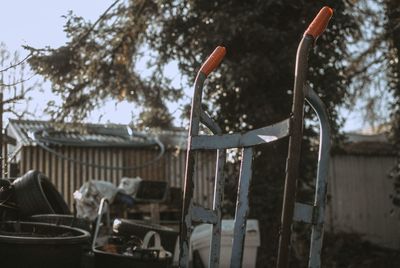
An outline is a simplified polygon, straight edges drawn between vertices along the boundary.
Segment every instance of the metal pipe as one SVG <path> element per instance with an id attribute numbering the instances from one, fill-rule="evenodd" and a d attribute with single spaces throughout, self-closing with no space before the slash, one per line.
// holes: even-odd
<path id="1" fill-rule="evenodd" d="M 111 226 L 110 221 L 110 211 L 109 202 L 106 198 L 102 198 L 99 206 L 98 213 L 96 221 L 96 225 L 95 230 L 93 236 L 92 246 L 92 250 L 95 250 L 96 246 L 97 239 L 99 232 L 103 215 L 104 214 L 105 204 L 107 204 L 108 211 L 107 212 L 107 219 L 106 217 L 107 223 L 106 221 L 107 226 L 107 230 L 109 231 Z"/>
<path id="2" fill-rule="evenodd" d="M 189 247 L 191 232 L 191 225 L 192 221 L 191 208 L 193 205 L 194 184 L 193 179 L 195 168 L 195 157 L 196 151 L 191 150 L 192 136 L 197 136 L 199 133 L 199 127 L 201 115 L 201 109 L 202 89 L 206 76 L 203 72 L 199 72 L 196 78 L 195 82 L 190 119 L 190 123 L 188 139 L 187 154 L 185 176 L 185 181 L 183 191 L 182 217 L 180 225 L 180 248 L 179 267 L 189 267 Z"/>
<path id="3" fill-rule="evenodd" d="M 324 221 L 327 185 L 327 180 L 329 168 L 330 150 L 331 145 L 329 120 L 325 105 L 316 93 L 308 85 L 305 87 L 306 91 L 306 99 L 307 101 L 315 112 L 319 120 L 320 130 L 320 134 L 318 164 L 316 187 L 316 192 L 314 202 L 316 223 L 312 227 L 310 251 L 309 264 L 309 268 L 314 268 L 321 267 L 321 260 L 320 258 L 322 246 Z"/>
<path id="4" fill-rule="evenodd" d="M 280 235 L 277 265 L 278 268 L 284 268 L 288 267 L 288 260 L 289 260 L 291 229 L 293 218 L 295 200 L 296 184 L 299 172 L 299 168 L 301 148 L 303 124 L 304 92 L 304 87 L 308 65 L 308 53 L 313 44 L 314 40 L 313 36 L 305 35 L 302 39 L 297 50 L 295 71 L 295 75 L 292 112 L 292 118 L 290 130 L 291 131 L 291 135 L 289 139 L 289 144 L 284 191 L 282 210 Z"/>
<path id="5" fill-rule="evenodd" d="M 194 184 L 193 179 L 195 166 L 196 152 L 192 147 L 192 138 L 198 136 L 199 132 L 199 125 L 201 121 L 214 132 L 221 132 L 220 127 L 210 119 L 208 115 L 202 111 L 201 106 L 203 84 L 208 75 L 219 65 L 225 55 L 226 51 L 224 47 L 218 46 L 212 53 L 203 64 L 200 69 L 195 80 L 194 93 L 192 104 L 190 119 L 190 124 L 187 150 L 187 154 L 184 189 L 183 195 L 182 218 L 180 228 L 180 246 L 179 267 L 189 267 L 189 246 L 192 229 L 192 221 L 194 217 L 192 213 L 193 203 Z M 219 209 L 210 213 L 206 213 L 197 219 L 203 222 L 207 222 L 208 217 L 216 218 L 216 221 L 213 221 L 213 233 L 216 233 L 220 227 L 220 206 L 222 202 L 222 194 L 214 200 L 213 206 Z M 223 193 L 223 188 L 224 182 L 222 178 L 223 165 L 225 162 L 225 151 L 218 151 L 218 161 L 216 175 L 215 188 L 214 195 Z M 214 251 L 210 253 L 215 255 L 219 249 L 220 239 L 213 239 L 214 243 L 212 247 Z M 212 256 L 209 263 L 214 263 L 218 266 L 219 253 L 217 259 L 212 262 Z M 197 211 L 208 211 L 203 208 L 197 207 Z"/>
<path id="6" fill-rule="evenodd" d="M 223 175 L 223 172 L 226 160 L 226 151 L 223 149 L 219 149 L 217 152 L 217 156 L 215 181 L 214 190 L 213 211 L 215 211 L 217 218 L 217 223 L 213 224 L 212 231 L 211 246 L 209 260 L 209 266 L 207 267 L 214 268 L 218 268 L 219 266 L 220 249 L 222 229 L 221 225 L 222 209 L 222 204 L 224 196 L 224 191 L 225 179 Z"/>
<path id="7" fill-rule="evenodd" d="M 249 191 L 252 175 L 252 174 L 253 147 L 247 147 L 242 149 L 242 158 L 240 170 L 239 185 L 238 185 L 236 206 L 234 227 L 233 238 L 233 242 L 231 258 L 230 267 L 233 268 L 238 268 L 242 267 L 243 253 L 246 230 L 247 217 L 249 208 Z"/>

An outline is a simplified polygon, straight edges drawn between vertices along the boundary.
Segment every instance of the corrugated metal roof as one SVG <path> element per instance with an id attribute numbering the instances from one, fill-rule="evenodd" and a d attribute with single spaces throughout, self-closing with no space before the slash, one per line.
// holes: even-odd
<path id="1" fill-rule="evenodd" d="M 332 153 L 335 154 L 360 155 L 371 156 L 392 156 L 396 155 L 396 149 L 394 145 L 387 142 L 383 142 L 363 141 L 355 142 L 345 143 L 340 146 L 333 149 Z"/>
<path id="2" fill-rule="evenodd" d="M 395 155 L 397 150 L 384 133 L 371 135 L 372 134 L 349 133 L 345 133 L 345 142 L 337 146 L 333 149 L 333 154 L 363 155 L 374 156 L 390 156 Z"/>
<path id="3" fill-rule="evenodd" d="M 156 144 L 148 133 L 141 133 L 132 131 L 128 125 L 108 124 L 81 124 L 63 123 L 63 124 L 47 121 L 14 120 L 10 120 L 7 129 L 7 133 L 14 138 L 23 146 L 35 145 L 36 141 L 39 137 L 41 142 L 45 142 L 51 144 L 55 144 L 72 146 L 103 147 L 113 147 L 118 146 L 139 147 L 152 146 Z"/>

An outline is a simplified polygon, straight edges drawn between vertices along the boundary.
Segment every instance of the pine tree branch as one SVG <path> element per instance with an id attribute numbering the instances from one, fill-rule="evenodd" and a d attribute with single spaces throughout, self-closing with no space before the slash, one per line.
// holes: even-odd
<path id="1" fill-rule="evenodd" d="M 117 0 L 107 8 L 103 13 L 95 22 L 78 40 L 72 45 L 72 48 L 74 48 L 87 38 L 91 32 L 92 32 L 99 22 L 100 22 L 104 19 L 107 14 L 120 0 Z"/>

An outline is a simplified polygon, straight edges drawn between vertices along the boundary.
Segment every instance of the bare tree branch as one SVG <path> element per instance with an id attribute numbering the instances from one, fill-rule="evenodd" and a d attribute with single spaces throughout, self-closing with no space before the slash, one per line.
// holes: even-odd
<path id="1" fill-rule="evenodd" d="M 0 74 L 1 72 L 5 72 L 8 71 L 10 69 L 15 68 L 23 63 L 27 60 L 32 56 L 32 52 L 28 54 L 25 58 L 20 61 L 16 63 L 11 65 L 8 67 L 4 69 L 0 70 Z"/>
<path id="2" fill-rule="evenodd" d="M 26 110 L 21 113 L 16 112 L 15 110 L 11 108 L 8 108 L 3 110 L 4 113 L 10 113 L 16 116 L 18 118 L 16 119 L 21 119 L 25 116 L 28 115 L 33 116 L 33 114 L 27 111 Z"/>
<path id="3" fill-rule="evenodd" d="M 356 65 L 353 64 L 349 69 L 348 67 L 346 74 L 344 75 L 350 79 L 355 77 L 356 76 L 364 74 L 369 68 L 376 64 L 384 62 L 385 58 L 385 56 L 383 55 L 377 58 L 365 65 L 361 66 L 363 68 L 357 68 Z"/>
<path id="4" fill-rule="evenodd" d="M 26 92 L 24 92 L 20 94 L 11 98 L 7 99 L 2 102 L 3 105 L 7 104 L 14 103 L 20 100 L 23 100 L 25 97 Z"/>
<path id="5" fill-rule="evenodd" d="M 24 82 L 28 81 L 33 78 L 33 77 L 37 75 L 38 74 L 34 74 L 29 77 L 30 78 L 20 80 L 10 84 L 4 84 L 0 83 L 0 86 L 7 87 L 9 87 L 24 83 Z"/>

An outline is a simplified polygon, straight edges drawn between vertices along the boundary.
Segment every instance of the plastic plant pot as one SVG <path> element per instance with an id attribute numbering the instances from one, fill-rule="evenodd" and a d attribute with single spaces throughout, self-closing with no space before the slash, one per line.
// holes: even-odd
<path id="1" fill-rule="evenodd" d="M 2 268 L 54 267 L 61 268 L 81 267 L 82 257 L 85 247 L 88 243 L 91 235 L 86 231 L 80 229 L 64 226 L 58 226 L 46 223 L 21 222 L 9 221 L 0 223 L 0 262 Z"/>
<path id="2" fill-rule="evenodd" d="M 35 222 L 40 222 L 53 224 L 57 225 L 61 225 L 82 229 L 89 232 L 93 231 L 92 230 L 91 221 L 87 220 L 88 219 L 74 217 L 73 215 L 55 214 L 37 214 L 39 215 L 35 215 L 31 216 L 31 220 Z"/>

